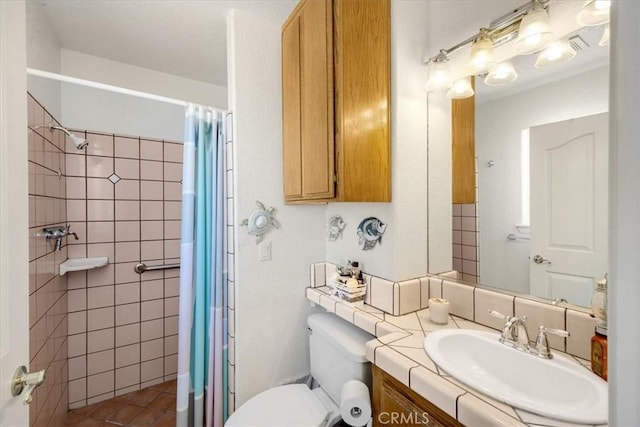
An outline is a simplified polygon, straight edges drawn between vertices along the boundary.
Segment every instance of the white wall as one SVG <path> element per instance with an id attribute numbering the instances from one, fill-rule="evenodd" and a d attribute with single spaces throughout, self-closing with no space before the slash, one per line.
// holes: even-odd
<path id="1" fill-rule="evenodd" d="M 62 124 L 71 129 L 85 129 L 95 131 L 125 135 L 140 136 L 155 139 L 162 139 L 176 141 L 182 141 L 184 132 L 184 107 L 177 105 L 159 102 L 82 86 L 74 84 L 62 83 Z"/>
<path id="2" fill-rule="evenodd" d="M 61 73 L 70 76 L 141 91 L 223 109 L 227 108 L 227 91 L 225 87 L 211 84 L 124 63 L 114 61 L 66 49 L 61 49 Z"/>
<path id="3" fill-rule="evenodd" d="M 640 143 L 640 122 L 639 118 L 640 104 L 640 83 L 637 77 L 637 65 L 640 61 L 640 28 L 637 24 L 640 19 L 640 2 L 619 1 L 612 3 L 611 54 L 610 175 L 610 204 L 609 297 L 609 341 L 610 345 L 609 364 L 609 426 L 631 426 L 640 424 L 640 366 L 638 362 L 640 358 L 640 280 L 640 223 L 638 219 L 640 212 L 640 167 Z"/>
<path id="4" fill-rule="evenodd" d="M 479 168 L 479 219 L 480 277 L 481 283 L 527 294 L 529 293 L 529 243 L 524 240 L 509 240 L 505 237 L 511 233 L 518 233 L 514 226 L 521 223 L 521 131 L 534 126 L 586 116 L 608 111 L 608 66 L 601 67 L 478 106 L 476 110 L 476 152 Z M 496 163 L 490 168 L 484 166 L 490 159 Z"/>
<path id="5" fill-rule="evenodd" d="M 235 9 L 228 18 L 228 47 L 229 105 L 234 114 L 234 164 L 236 203 L 234 220 L 238 223 L 256 209 L 255 200 L 277 208 L 276 216 L 282 227 L 266 234 L 265 241 L 272 243 L 272 261 L 259 262 L 255 237 L 248 235 L 245 227 L 236 227 L 236 311 L 235 315 L 236 371 L 235 377 L 236 407 L 257 393 L 285 381 L 309 373 L 308 339 L 305 319 L 312 311 L 305 297 L 305 289 L 308 285 L 310 263 L 324 260 L 324 205 L 284 205 L 282 189 L 282 140 L 280 43 L 281 25 L 290 11 L 277 23 Z"/>
<path id="6" fill-rule="evenodd" d="M 62 87 L 62 120 L 64 125 L 68 127 L 170 140 L 181 141 L 183 137 L 184 121 L 184 108 L 177 105 L 169 104 L 72 84 L 64 83 Z M 71 76 L 207 105 L 226 109 L 226 88 L 177 76 L 113 61 L 73 51 L 61 49 L 61 73 Z"/>
<path id="7" fill-rule="evenodd" d="M 425 275 L 427 271 L 427 156 L 426 96 L 422 88 L 424 84 L 424 68 L 420 62 L 425 54 L 427 1 L 415 1 L 411 2 L 394 0 L 391 4 L 391 136 L 392 174 L 392 203 L 332 203 L 327 206 L 325 224 L 331 215 L 340 214 L 347 224 L 341 240 L 326 243 L 326 259 L 336 264 L 348 259 L 360 261 L 364 271 L 392 280 L 403 280 Z M 369 216 L 375 216 L 388 225 L 380 245 L 364 252 L 358 242 L 357 227 L 361 220 Z"/>
<path id="8" fill-rule="evenodd" d="M 40 2 L 28 1 L 26 5 L 26 29 L 27 51 L 27 67 L 58 73 L 61 67 L 60 52 L 60 44 L 55 34 L 47 21 Z M 61 88 L 59 82 L 40 78 L 28 77 L 27 89 L 56 119 L 61 120 Z"/>

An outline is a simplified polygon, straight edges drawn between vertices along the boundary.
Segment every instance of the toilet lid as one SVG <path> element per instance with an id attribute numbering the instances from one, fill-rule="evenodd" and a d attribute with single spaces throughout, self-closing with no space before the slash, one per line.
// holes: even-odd
<path id="1" fill-rule="evenodd" d="M 319 427 L 325 423 L 328 411 L 311 390 L 305 384 L 293 384 L 291 385 L 281 386 L 270 389 L 255 396 L 246 402 L 232 414 L 224 426 L 228 427 L 278 426 L 283 427 Z"/>

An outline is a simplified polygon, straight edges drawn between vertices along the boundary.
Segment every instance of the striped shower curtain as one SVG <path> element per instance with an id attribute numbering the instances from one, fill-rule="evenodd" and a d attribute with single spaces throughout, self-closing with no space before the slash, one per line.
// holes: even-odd
<path id="1" fill-rule="evenodd" d="M 220 112 L 208 108 L 190 105 L 186 108 L 183 165 L 180 282 L 179 336 L 177 391 L 177 426 L 222 426 L 227 417 L 227 323 L 224 309 L 226 302 L 227 276 L 223 269 L 224 215 L 226 211 L 225 203 L 224 166 L 224 121 Z"/>

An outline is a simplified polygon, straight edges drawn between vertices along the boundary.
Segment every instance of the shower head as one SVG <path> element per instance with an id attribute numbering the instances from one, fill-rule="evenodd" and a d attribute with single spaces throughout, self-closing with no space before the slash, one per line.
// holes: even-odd
<path id="1" fill-rule="evenodd" d="M 85 149 L 90 143 L 85 139 L 77 136 L 73 134 L 65 128 L 61 126 L 53 125 L 52 122 L 49 126 L 51 133 L 55 129 L 61 130 L 64 133 L 71 138 L 72 141 L 76 148 L 80 150 Z"/>
<path id="2" fill-rule="evenodd" d="M 89 145 L 89 142 L 86 140 L 73 134 L 69 135 L 73 143 L 76 147 L 77 149 L 81 150 L 85 148 Z"/>

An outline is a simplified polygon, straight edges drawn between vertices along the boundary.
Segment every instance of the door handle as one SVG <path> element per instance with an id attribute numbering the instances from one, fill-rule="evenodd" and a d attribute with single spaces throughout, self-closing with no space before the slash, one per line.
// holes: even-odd
<path id="1" fill-rule="evenodd" d="M 24 404 L 30 404 L 33 398 L 32 396 L 34 389 L 43 382 L 46 376 L 46 370 L 43 370 L 32 373 L 28 372 L 26 367 L 23 365 L 16 369 L 11 384 L 11 393 L 13 397 L 20 395 L 26 387 L 26 393 L 23 398 Z"/>
<path id="2" fill-rule="evenodd" d="M 543 263 L 551 264 L 551 261 L 547 259 L 545 259 L 540 255 L 535 255 L 532 259 L 534 263 L 539 264 L 545 264 Z"/>

